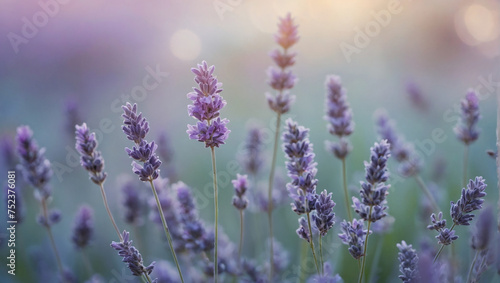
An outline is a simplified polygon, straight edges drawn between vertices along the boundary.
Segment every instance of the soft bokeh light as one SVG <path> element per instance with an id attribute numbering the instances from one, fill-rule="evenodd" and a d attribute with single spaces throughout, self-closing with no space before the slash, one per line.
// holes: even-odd
<path id="1" fill-rule="evenodd" d="M 199 37 L 195 33 L 191 31 L 186 29 L 176 31 L 171 37 L 170 40 L 170 49 L 174 56 L 182 60 L 191 60 L 196 59 L 199 55 L 201 51 L 202 45 Z"/>

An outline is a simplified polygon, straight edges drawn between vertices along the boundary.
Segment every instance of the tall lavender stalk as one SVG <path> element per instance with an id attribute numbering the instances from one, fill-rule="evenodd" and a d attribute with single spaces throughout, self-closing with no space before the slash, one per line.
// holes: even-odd
<path id="1" fill-rule="evenodd" d="M 51 226 L 59 221 L 62 215 L 56 210 L 48 210 L 48 204 L 51 199 L 51 189 L 49 185 L 50 179 L 52 175 L 51 163 L 44 157 L 45 148 L 40 149 L 33 137 L 33 133 L 29 126 L 21 126 L 17 128 L 17 134 L 16 138 L 17 144 L 17 151 L 20 161 L 18 168 L 21 172 L 26 182 L 30 184 L 35 189 L 34 193 L 35 197 L 39 202 L 41 207 L 41 213 L 38 215 L 37 222 L 45 228 L 48 234 L 62 280 L 65 281 L 65 272 L 61 260 L 53 235 Z"/>
<path id="2" fill-rule="evenodd" d="M 320 274 L 319 267 L 315 251 L 312 237 L 311 212 L 315 210 L 318 199 L 316 192 L 317 179 L 315 178 L 317 171 L 316 167 L 317 163 L 314 161 L 313 144 L 309 141 L 308 136 L 309 129 L 299 125 L 291 119 L 287 119 L 284 133 L 282 137 L 283 143 L 283 150 L 287 158 L 286 165 L 291 182 L 287 183 L 287 189 L 292 200 L 291 206 L 293 211 L 300 215 L 306 214 L 306 218 L 302 217 L 298 220 L 300 225 L 297 233 L 300 237 L 309 242 L 318 274 Z M 330 207 L 330 203 L 325 195 L 323 202 Z M 326 213 L 327 207 L 324 208 Z M 330 225 L 329 221 L 326 226 Z"/>
<path id="3" fill-rule="evenodd" d="M 280 68 L 270 67 L 268 71 L 269 85 L 276 91 L 276 95 L 265 93 L 270 109 L 277 113 L 276 127 L 275 132 L 273 152 L 268 185 L 268 216 L 270 239 L 274 238 L 273 234 L 272 213 L 273 209 L 272 200 L 272 193 L 276 163 L 276 159 L 280 130 L 281 116 L 288 112 L 296 97 L 292 95 L 287 91 L 295 86 L 296 78 L 290 70 L 286 71 L 286 69 L 294 65 L 296 53 L 289 53 L 289 48 L 295 44 L 299 40 L 297 27 L 294 23 L 290 13 L 285 18 L 280 18 L 278 25 L 278 32 L 275 36 L 275 40 L 282 49 L 275 49 L 270 55 L 274 62 Z M 270 246 L 270 257 L 269 261 L 270 267 L 269 280 L 273 279 L 273 242 L 271 239 Z"/>
<path id="4" fill-rule="evenodd" d="M 357 197 L 352 197 L 354 210 L 363 220 L 368 222 L 367 227 L 367 233 L 364 242 L 363 257 L 358 282 L 361 283 L 363 278 L 366 261 L 366 257 L 368 242 L 368 237 L 370 233 L 370 228 L 371 224 L 381 219 L 387 215 L 384 211 L 388 208 L 386 205 L 386 196 L 390 187 L 390 185 L 385 184 L 389 177 L 387 166 L 387 161 L 391 155 L 390 150 L 390 146 L 387 140 L 383 140 L 379 143 L 375 143 L 371 149 L 370 162 L 365 162 L 365 176 L 366 182 L 361 182 L 361 188 L 360 192 L 361 202 Z"/>
<path id="5" fill-rule="evenodd" d="M 458 139 L 463 142 L 465 146 L 464 150 L 463 173 L 463 179 L 462 186 L 466 186 L 467 175 L 467 171 L 468 155 L 469 145 L 473 142 L 479 137 L 480 131 L 477 127 L 477 124 L 481 117 L 479 110 L 479 100 L 475 90 L 469 89 L 465 97 L 461 102 L 461 119 L 457 123 L 454 129 L 454 131 Z"/>
<path id="6" fill-rule="evenodd" d="M 214 226 L 215 234 L 214 269 L 214 277 L 216 282 L 218 282 L 218 192 L 216 164 L 215 147 L 219 147 L 219 145 L 224 144 L 230 132 L 226 127 L 229 120 L 220 118 L 220 110 L 227 104 L 220 94 L 222 85 L 213 74 L 215 68 L 213 65 L 209 67 L 206 61 L 204 61 L 196 67 L 190 70 L 195 74 L 195 81 L 198 85 L 198 88 L 194 87 L 192 92 L 188 93 L 187 97 L 192 101 L 192 105 L 188 105 L 188 114 L 199 121 L 194 125 L 188 125 L 187 133 L 190 139 L 194 139 L 205 143 L 205 147 L 210 147 L 212 160 L 214 196 L 215 222 Z"/>
<path id="7" fill-rule="evenodd" d="M 410 283 L 418 281 L 418 256 L 415 249 L 413 249 L 411 244 L 409 245 L 404 241 L 396 245 L 399 251 L 398 255 L 398 259 L 400 263 L 399 268 L 400 272 L 403 274 L 398 277 L 405 283 Z"/>
<path id="8" fill-rule="evenodd" d="M 169 246 L 177 268 L 181 282 L 184 282 L 180 266 L 178 262 L 169 229 L 163 213 L 157 192 L 154 185 L 153 181 L 159 177 L 159 169 L 161 162 L 157 155 L 155 153 L 157 146 L 154 141 L 149 143 L 145 138 L 149 130 L 149 124 L 146 119 L 142 116 L 142 113 L 137 113 L 137 106 L 135 103 L 133 106 L 129 103 L 121 107 L 125 113 L 121 115 L 124 119 L 122 129 L 128 139 L 134 142 L 135 144 L 132 149 L 126 148 L 125 150 L 134 161 L 132 163 L 133 172 L 137 175 L 142 182 L 149 182 L 156 201 L 157 206 L 162 222 L 165 234 L 167 238 Z M 122 243 L 126 243 L 123 238 Z M 138 163 L 139 161 L 142 165 Z"/>
<path id="9" fill-rule="evenodd" d="M 352 134 L 354 127 L 354 122 L 352 122 L 352 112 L 346 98 L 346 90 L 342 87 L 340 77 L 333 75 L 326 77 L 325 83 L 327 90 L 326 103 L 326 114 L 325 119 L 329 122 L 328 127 L 329 133 L 340 138 L 339 142 L 334 142 L 326 141 L 325 143 L 327 151 L 332 152 L 342 163 L 342 168 L 343 184 L 345 204 L 349 221 L 352 221 L 352 216 L 349 204 L 349 194 L 347 189 L 346 170 L 345 158 L 352 149 L 352 147 L 347 137 Z"/>
<path id="10" fill-rule="evenodd" d="M 243 228 L 244 226 L 244 222 L 243 212 L 248 205 L 248 201 L 245 195 L 248 188 L 248 179 L 247 175 L 243 175 L 237 174 L 237 179 L 231 181 L 234 187 L 235 193 L 233 197 L 232 203 L 235 208 L 238 209 L 240 216 L 240 238 L 238 252 L 238 262 L 240 262 L 243 243 L 243 238 L 244 232 Z"/>
<path id="11" fill-rule="evenodd" d="M 81 251 L 83 260 L 89 273 L 93 274 L 92 267 L 89 260 L 84 251 L 84 247 L 88 246 L 93 237 L 94 230 L 93 217 L 93 212 L 92 208 L 86 205 L 82 205 L 79 209 L 75 218 L 75 224 L 73 230 L 72 240 L 76 248 Z"/>

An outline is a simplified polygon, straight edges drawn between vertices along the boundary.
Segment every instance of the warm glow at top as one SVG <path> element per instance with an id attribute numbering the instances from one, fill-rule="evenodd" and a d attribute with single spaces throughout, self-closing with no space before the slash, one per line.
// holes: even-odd
<path id="1" fill-rule="evenodd" d="M 476 45 L 496 40 L 499 36 L 500 32 L 500 20 L 498 14 L 498 9 L 492 9 L 481 4 L 471 4 L 460 11 L 457 15 L 455 21 L 456 30 L 460 38 L 468 45 Z"/>
<path id="2" fill-rule="evenodd" d="M 170 40 L 170 49 L 174 56 L 182 60 L 191 60 L 196 59 L 199 55 L 201 51 L 201 43 L 200 39 L 198 35 L 191 31 L 186 29 L 176 31 L 171 37 Z"/>

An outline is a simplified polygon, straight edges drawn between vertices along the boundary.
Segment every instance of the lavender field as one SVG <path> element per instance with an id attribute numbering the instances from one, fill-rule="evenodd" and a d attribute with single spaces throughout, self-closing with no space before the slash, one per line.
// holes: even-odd
<path id="1" fill-rule="evenodd" d="M 0 170 L 2 186 L 0 245 L 0 282 L 329 282 L 500 282 L 500 273 L 500 45 L 500 1 L 492 0 L 434 2 L 401 0 L 353 1 L 218 0 L 202 1 L 81 1 L 45 0 L 30 2 L 0 0 L 0 114 Z"/>

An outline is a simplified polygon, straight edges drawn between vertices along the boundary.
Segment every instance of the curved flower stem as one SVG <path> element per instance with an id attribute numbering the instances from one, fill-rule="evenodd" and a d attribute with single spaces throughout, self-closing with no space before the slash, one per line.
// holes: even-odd
<path id="1" fill-rule="evenodd" d="M 238 253 L 238 263 L 241 267 L 241 256 L 243 243 L 244 223 L 243 210 L 240 210 L 240 237 Z"/>
<path id="2" fill-rule="evenodd" d="M 216 163 L 216 159 L 214 147 L 211 147 L 212 164 L 213 174 L 214 199 L 215 215 L 215 241 L 214 246 L 215 244 L 214 255 L 214 278 L 215 282 L 218 282 L 218 195 L 217 178 Z"/>
<path id="3" fill-rule="evenodd" d="M 42 198 L 41 203 L 42 209 L 42 213 L 44 218 L 47 223 L 43 226 L 46 228 L 49 237 L 54 254 L 56 258 L 57 265 L 62 277 L 62 280 L 65 281 L 64 271 L 60 257 L 51 229 L 51 227 L 48 222 L 49 221 L 48 214 L 48 210 L 46 200 L 45 198 Z"/>
<path id="4" fill-rule="evenodd" d="M 166 222 L 161 206 L 158 195 L 155 188 L 153 181 L 150 178 L 149 182 L 155 198 L 158 210 L 163 226 L 172 254 L 173 257 L 178 271 L 181 282 L 184 282 L 182 274 L 175 251 L 173 245 L 172 240 L 167 223 Z M 151 280 L 147 274 L 146 275 L 148 282 L 151 282 Z"/>
<path id="5" fill-rule="evenodd" d="M 468 157 L 469 145 L 465 145 L 464 152 L 463 170 L 463 178 L 462 187 L 463 185 L 464 189 L 467 184 L 467 175 Z"/>
<path id="6" fill-rule="evenodd" d="M 99 184 L 103 201 L 105 207 L 108 215 L 121 242 L 123 242 L 122 234 L 121 234 L 113 217 L 109 208 L 105 191 L 104 190 L 103 183 L 101 183 Z"/>
<path id="7" fill-rule="evenodd" d="M 414 177 L 422 191 L 423 191 L 430 203 L 433 208 L 433 210 L 437 213 L 440 211 L 438 206 L 434 198 L 426 185 L 420 175 L 416 174 Z"/>
<path id="8" fill-rule="evenodd" d="M 312 229 L 310 217 L 310 212 L 307 212 L 308 228 L 309 228 L 310 238 L 310 242 L 309 240 L 310 246 L 312 251 L 315 264 L 318 275 L 320 275 L 320 272 L 316 255 L 314 247 L 313 239 L 312 234 Z"/>
<path id="9" fill-rule="evenodd" d="M 475 254 L 474 258 L 472 262 L 468 273 L 467 280 L 465 281 L 466 283 L 470 282 L 470 278 L 473 270 L 473 268 L 475 265 L 479 252 L 479 250 L 477 250 Z"/>
<path id="10" fill-rule="evenodd" d="M 352 219 L 353 219 L 349 204 L 349 195 L 348 191 L 347 186 L 346 169 L 345 158 L 343 158 L 341 159 L 342 163 L 342 170 L 343 182 L 343 186 L 344 192 L 345 202 L 347 213 L 350 222 L 351 221 L 352 223 Z"/>
<path id="11" fill-rule="evenodd" d="M 436 261 L 441 253 L 444 247 L 445 247 L 444 243 L 440 248 L 433 261 L 433 263 L 436 262 Z M 450 230 L 450 232 L 453 230 L 456 224 L 453 224 Z"/>
<path id="12" fill-rule="evenodd" d="M 366 237 L 364 245 L 363 259 L 362 262 L 358 283 L 361 283 L 363 278 L 364 272 L 365 267 L 366 263 L 367 252 L 368 240 L 370 232 L 371 220 L 368 220 L 367 231 Z M 371 204 L 368 216 L 368 217 L 372 218 L 371 217 L 373 207 Z"/>
<path id="13" fill-rule="evenodd" d="M 269 282 L 272 282 L 273 274 L 273 262 L 274 262 L 273 258 L 274 254 L 273 243 L 273 229 L 272 218 L 273 206 L 272 193 L 274 178 L 276 163 L 276 159 L 278 146 L 279 134 L 280 130 L 279 129 L 281 122 L 281 113 L 277 114 L 276 128 L 274 140 L 274 145 L 273 150 L 272 161 L 270 171 L 268 187 L 268 216 L 270 239 L 270 257 L 269 261 L 270 267 L 269 278 Z"/>
<path id="14" fill-rule="evenodd" d="M 319 238 L 319 242 L 320 258 L 321 270 L 321 274 L 325 275 L 324 274 L 324 264 L 322 248 L 322 237 L 320 234 Z"/>

